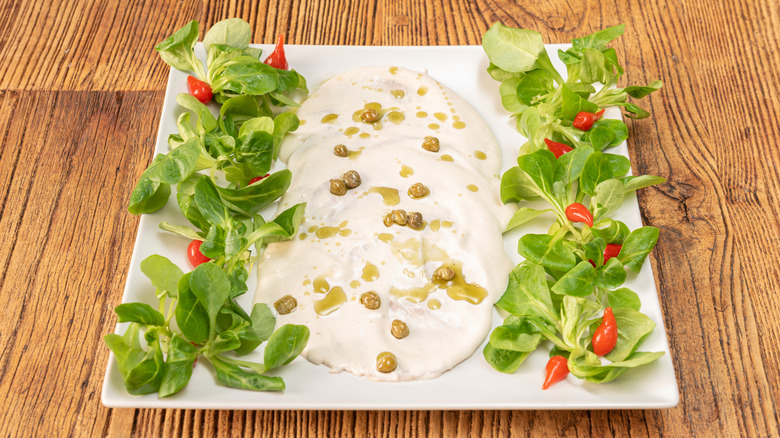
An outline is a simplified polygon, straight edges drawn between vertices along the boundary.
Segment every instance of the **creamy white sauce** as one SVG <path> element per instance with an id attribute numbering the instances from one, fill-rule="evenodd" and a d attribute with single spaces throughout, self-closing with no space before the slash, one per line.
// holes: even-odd
<path id="1" fill-rule="evenodd" d="M 269 245 L 261 258 L 255 302 L 273 303 L 287 294 L 297 299 L 296 311 L 278 317 L 277 324 L 306 324 L 312 335 L 303 355 L 312 363 L 329 365 L 333 372 L 346 371 L 375 380 L 394 381 L 434 378 L 472 355 L 490 329 L 493 304 L 505 289 L 512 263 L 503 248 L 501 234 L 514 210 L 499 201 L 500 148 L 488 126 L 467 102 L 425 74 L 388 66 L 354 69 L 330 79 L 311 95 L 297 111 L 303 125 L 285 139 L 280 154 L 293 174 L 291 186 L 280 202 L 280 211 L 300 202 L 308 202 L 299 234 L 289 241 Z M 384 226 L 383 217 L 395 208 L 422 213 L 427 226 L 419 231 L 400 225 Z M 330 193 L 328 182 L 352 169 L 360 173 L 362 184 L 341 197 Z M 433 285 L 432 273 L 443 264 L 463 267 L 456 280 L 469 285 L 462 288 Z M 375 125 L 352 119 L 368 103 L 380 103 L 384 117 Z M 377 355 L 390 351 L 397 359 L 397 368 L 388 374 L 377 371 Z M 381 307 L 371 311 L 360 303 L 360 295 L 371 290 L 381 297 Z M 398 205 L 386 205 L 382 195 L 368 190 L 382 187 L 398 190 Z M 431 194 L 418 200 L 407 195 L 408 187 L 419 182 L 427 186 Z M 408 324 L 409 336 L 397 340 L 390 332 L 395 318 Z M 425 151 L 421 146 L 425 136 L 436 136 L 440 142 L 440 152 Z M 347 158 L 334 155 L 334 145 L 343 144 L 354 154 Z M 465 289 L 467 297 L 457 295 Z"/>

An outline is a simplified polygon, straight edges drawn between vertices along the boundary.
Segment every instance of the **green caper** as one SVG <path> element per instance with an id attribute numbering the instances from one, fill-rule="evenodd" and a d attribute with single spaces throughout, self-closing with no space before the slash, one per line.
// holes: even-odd
<path id="1" fill-rule="evenodd" d="M 424 223 L 422 214 L 418 212 L 409 212 L 407 221 L 409 227 L 416 230 L 420 230 L 424 227 Z"/>
<path id="2" fill-rule="evenodd" d="M 430 192 L 426 186 L 421 183 L 414 183 L 408 190 L 408 195 L 412 198 L 418 199 L 426 197 Z"/>
<path id="3" fill-rule="evenodd" d="M 391 213 L 386 214 L 383 219 L 383 222 L 386 227 L 391 227 L 394 223 L 393 212 L 389 212 Z"/>
<path id="4" fill-rule="evenodd" d="M 452 280 L 455 276 L 455 271 L 451 268 L 447 266 L 441 266 L 434 271 L 433 278 L 440 281 L 448 281 Z"/>
<path id="5" fill-rule="evenodd" d="M 353 170 L 350 170 L 345 173 L 342 178 L 345 184 L 348 189 L 353 189 L 357 187 L 362 183 L 361 178 L 358 172 Z"/>
<path id="6" fill-rule="evenodd" d="M 377 293 L 372 291 L 361 294 L 360 301 L 368 310 L 375 310 L 379 308 L 381 304 L 381 300 Z"/>
<path id="7" fill-rule="evenodd" d="M 343 144 L 339 144 L 334 147 L 334 153 L 336 156 L 343 157 L 348 157 L 350 153 L 349 149 Z"/>
<path id="8" fill-rule="evenodd" d="M 397 366 L 397 362 L 396 358 L 392 353 L 388 352 L 381 352 L 377 357 L 377 370 L 382 373 L 389 373 L 395 370 Z"/>
<path id="9" fill-rule="evenodd" d="M 400 339 L 407 337 L 409 334 L 409 329 L 406 323 L 400 320 L 396 319 L 392 321 L 391 328 L 391 333 L 395 338 Z"/>
<path id="10" fill-rule="evenodd" d="M 337 179 L 330 179 L 330 192 L 335 195 L 339 196 L 343 196 L 347 192 L 347 188 L 344 181 Z"/>
<path id="11" fill-rule="evenodd" d="M 280 315 L 284 315 L 288 314 L 292 312 L 296 309 L 297 305 L 296 299 L 289 295 L 285 295 L 285 296 L 281 298 L 274 303 L 274 306 Z"/>
<path id="12" fill-rule="evenodd" d="M 440 149 L 440 144 L 438 138 L 430 136 L 426 136 L 422 144 L 422 148 L 428 151 L 434 152 L 438 152 Z"/>
<path id="13" fill-rule="evenodd" d="M 405 210 L 398 209 L 400 210 L 394 210 L 391 212 L 392 218 L 394 223 L 402 226 L 406 225 L 408 220 L 407 215 Z"/>
<path id="14" fill-rule="evenodd" d="M 380 118 L 380 116 L 376 109 L 371 108 L 367 108 L 362 112 L 360 116 L 362 120 L 366 123 L 373 123 L 377 122 Z"/>

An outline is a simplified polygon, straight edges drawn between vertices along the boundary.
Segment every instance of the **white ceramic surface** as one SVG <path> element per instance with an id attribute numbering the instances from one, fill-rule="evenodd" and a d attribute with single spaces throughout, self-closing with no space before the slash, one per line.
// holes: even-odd
<path id="1" fill-rule="evenodd" d="M 425 381 L 394 383 L 374 382 L 345 373 L 331 374 L 326 367 L 312 365 L 300 357 L 277 374 L 285 379 L 287 390 L 277 393 L 261 393 L 223 387 L 216 384 L 212 369 L 203 361 L 199 361 L 189 385 L 176 395 L 161 400 L 157 395 L 133 396 L 126 392 L 112 353 L 109 360 L 101 400 L 109 407 L 214 409 L 585 409 L 669 408 L 678 404 L 679 394 L 650 263 L 646 261 L 640 275 L 629 273 L 626 285 L 638 293 L 642 301 L 642 310 L 658 325 L 641 346 L 641 351 L 665 351 L 665 355 L 652 364 L 630 371 L 609 384 L 591 384 L 572 377 L 543 391 L 541 385 L 548 355 L 544 348 L 532 353 L 513 375 L 502 374 L 491 368 L 481 355 L 482 346 L 470 358 L 438 378 Z M 502 146 L 505 170 L 514 165 L 518 146 L 524 142 L 500 102 L 497 83 L 486 72 L 488 61 L 480 46 L 398 47 L 307 46 L 289 45 L 285 47 L 289 64 L 306 77 L 311 90 L 333 75 L 359 66 L 374 65 L 400 66 L 428 73 L 471 103 L 489 124 Z M 185 270 L 189 269 L 185 253 L 187 240 L 162 231 L 156 226 L 162 221 L 189 226 L 181 215 L 173 197 L 166 207 L 141 219 L 122 302 L 156 302 L 153 287 L 140 270 L 140 261 L 152 254 L 163 254 Z M 186 74 L 171 69 L 154 153 L 167 153 L 167 135 L 176 132 L 177 105 L 174 96 L 186 90 Z M 623 221 L 632 229 L 642 226 L 638 204 L 632 194 L 613 217 Z M 525 233 L 544 233 L 551 222 L 550 217 L 540 217 L 520 228 Z M 518 263 L 521 259 L 516 252 L 520 230 L 505 235 L 505 249 Z M 249 279 L 249 293 L 238 299 L 245 308 L 250 307 L 256 280 L 253 271 Z M 566 71 L 556 52 L 566 45 L 548 45 L 547 49 L 557 69 Z M 628 156 L 626 145 L 622 144 L 609 152 Z M 612 107 L 605 113 L 608 118 L 620 118 L 620 111 Z M 494 327 L 504 320 L 494 310 Z M 203 59 L 205 54 L 200 43 L 195 52 Z M 116 331 L 123 332 L 126 324 L 119 324 Z M 272 210 L 267 210 L 263 217 L 272 218 Z M 272 46 L 263 45 L 266 54 Z"/>

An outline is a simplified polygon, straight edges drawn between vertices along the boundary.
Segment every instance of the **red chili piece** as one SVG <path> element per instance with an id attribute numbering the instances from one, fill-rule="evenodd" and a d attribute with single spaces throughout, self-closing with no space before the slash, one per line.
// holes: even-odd
<path id="1" fill-rule="evenodd" d="M 193 362 L 192 368 L 194 369 L 197 363 L 198 359 L 197 357 L 196 357 Z M 197 348 L 197 344 L 195 342 L 189 341 L 191 344 Z"/>
<path id="2" fill-rule="evenodd" d="M 589 210 L 583 205 L 579 203 L 573 203 L 568 206 L 565 211 L 567 217 L 569 221 L 574 222 L 579 222 L 587 224 L 589 227 L 593 227 L 593 217 Z"/>
<path id="3" fill-rule="evenodd" d="M 556 159 L 562 155 L 573 150 L 573 148 L 565 144 L 556 142 L 545 138 L 544 140 L 549 150 L 555 155 Z"/>
<path id="4" fill-rule="evenodd" d="M 592 113 L 583 111 L 579 112 L 574 119 L 572 126 L 583 131 L 587 131 L 590 130 L 594 123 L 601 118 L 605 110 L 603 109 L 596 113 Z"/>
<path id="5" fill-rule="evenodd" d="M 554 356 L 549 359 L 545 369 L 546 373 L 544 382 L 541 388 L 545 390 L 551 385 L 565 379 L 569 373 L 568 364 L 568 360 L 563 356 Z"/>
<path id="6" fill-rule="evenodd" d="M 269 176 L 271 174 L 266 174 L 263 176 L 257 176 L 253 178 L 249 181 L 249 185 L 254 184 L 254 183 L 263 179 Z"/>
<path id="7" fill-rule="evenodd" d="M 604 253 L 604 262 L 602 263 L 606 264 L 609 259 L 617 256 L 620 252 L 622 248 L 622 245 L 616 244 L 607 244 Z"/>
<path id="8" fill-rule="evenodd" d="M 212 97 L 212 92 L 211 88 L 209 84 L 196 78 L 192 76 L 188 76 L 187 81 L 188 89 L 190 94 L 201 102 L 201 103 L 206 104 L 211 101 Z"/>
<path id="9" fill-rule="evenodd" d="M 188 246 L 187 251 L 188 259 L 190 263 L 194 268 L 201 264 L 210 261 L 211 259 L 202 254 L 199 248 L 204 241 L 198 240 L 193 240 Z"/>
<path id="10" fill-rule="evenodd" d="M 266 59 L 264 63 L 278 69 L 288 70 L 288 65 L 285 54 L 284 49 L 284 37 L 282 33 L 278 37 L 275 49 Z"/>
<path id="11" fill-rule="evenodd" d="M 618 337 L 618 330 L 615 318 L 611 307 L 607 307 L 604 312 L 602 322 L 595 331 L 592 340 L 592 344 L 594 353 L 600 356 L 604 356 L 613 350 L 616 344 Z"/>

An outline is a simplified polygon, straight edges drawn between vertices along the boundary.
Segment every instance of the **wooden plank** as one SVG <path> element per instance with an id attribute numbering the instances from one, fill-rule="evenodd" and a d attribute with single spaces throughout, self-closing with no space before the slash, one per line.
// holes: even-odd
<path id="1" fill-rule="evenodd" d="M 110 415 L 100 404 L 100 390 L 108 353 L 101 339 L 116 323 L 112 308 L 119 303 L 138 223 L 125 209 L 131 187 L 151 156 L 162 93 L 67 92 L 55 93 L 12 92 L 0 96 L 0 126 L 4 126 L 2 141 L 2 166 L 0 235 L 5 243 L 0 251 L 0 332 L 3 338 L 0 381 L 0 397 L 5 408 L 0 415 L 0 428 L 8 431 L 32 426 L 75 435 L 102 435 Z"/>
<path id="2" fill-rule="evenodd" d="M 780 403 L 780 326 L 776 293 L 780 286 L 780 153 L 776 145 L 780 132 L 780 5 L 770 1 L 707 2 L 703 0 L 600 2 L 402 0 L 355 1 L 247 0 L 217 2 L 33 1 L 0 1 L 0 203 L 0 404 L 0 435 L 151 436 L 496 436 L 777 436 L 780 432 L 777 410 Z M 671 182 L 638 194 L 645 222 L 662 230 L 653 262 L 682 397 L 680 407 L 664 411 L 486 412 L 335 412 L 325 411 L 243 412 L 107 409 L 100 405 L 99 394 L 108 353 L 100 338 L 114 328 L 113 308 L 120 299 L 138 221 L 124 210 L 129 191 L 151 157 L 167 69 L 152 46 L 192 18 L 200 20 L 202 30 L 224 17 L 241 16 L 253 24 L 255 42 L 270 43 L 283 32 L 291 43 L 381 45 L 478 44 L 482 33 L 494 22 L 540 30 L 546 42 L 561 42 L 621 22 L 628 23 L 625 36 L 615 44 L 632 83 L 662 78 L 666 87 L 642 103 L 653 115 L 651 119 L 628 123 L 634 172 L 666 176 Z"/>

